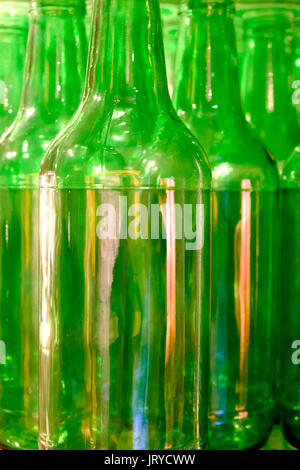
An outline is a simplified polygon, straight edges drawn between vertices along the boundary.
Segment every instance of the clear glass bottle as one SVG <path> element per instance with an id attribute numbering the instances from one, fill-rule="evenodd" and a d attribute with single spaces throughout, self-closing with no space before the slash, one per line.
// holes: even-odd
<path id="1" fill-rule="evenodd" d="M 1 52 L 0 57 L 0 136 L 6 131 L 14 119 L 18 109 L 21 96 L 23 71 L 28 30 L 28 2 L 24 0 L 3 0 L 0 4 L 0 48 Z"/>
<path id="2" fill-rule="evenodd" d="M 29 33 L 21 104 L 15 121 L 0 142 L 0 340 L 5 353 L 0 364 L 0 442 L 2 446 L 13 448 L 36 448 L 38 435 L 38 304 L 39 280 L 39 176 L 42 157 L 50 142 L 62 128 L 78 107 L 82 94 L 86 64 L 86 41 L 84 25 L 85 6 L 83 1 L 75 0 L 38 0 L 30 2 L 30 16 Z"/>
<path id="3" fill-rule="evenodd" d="M 285 437 L 290 444 L 300 449 L 300 320 L 298 312 L 300 297 L 300 275 L 299 271 L 300 257 L 300 220 L 299 215 L 300 193 L 300 147 L 298 146 L 284 167 L 281 179 L 281 192 L 282 250 L 281 272 L 282 276 L 281 295 L 280 350 L 280 389 L 281 421 Z"/>
<path id="4" fill-rule="evenodd" d="M 94 5 L 87 77 L 84 97 L 79 110 L 69 126 L 49 149 L 43 163 L 41 176 L 42 300 L 40 326 L 41 387 L 40 406 L 41 412 L 40 449 L 198 449 L 206 446 L 208 332 L 210 304 L 210 196 L 211 174 L 206 158 L 198 143 L 177 117 L 168 94 L 158 0 L 95 0 Z M 194 234 L 179 231 L 186 222 L 192 222 Z"/>
<path id="5" fill-rule="evenodd" d="M 174 100 L 179 116 L 199 139 L 206 150 L 212 171 L 213 198 L 212 207 L 212 302 L 210 360 L 209 449 L 243 449 L 259 447 L 268 437 L 274 418 L 275 366 L 274 308 L 276 293 L 276 246 L 277 194 L 278 176 L 275 165 L 245 120 L 241 104 L 233 19 L 233 7 L 230 1 L 213 1 L 189 0 L 184 3 L 180 28 Z"/>
<path id="6" fill-rule="evenodd" d="M 292 45 L 292 26 L 294 14 L 294 10 L 283 4 L 265 3 L 261 6 L 259 2 L 251 4 L 246 8 L 238 13 L 243 17 L 244 38 L 245 42 L 241 78 L 242 99 L 246 117 L 271 153 L 277 163 L 278 168 L 281 173 L 284 162 L 291 154 L 293 150 L 298 143 L 299 127 L 296 110 L 292 98 L 294 91 L 293 86 L 295 78 L 294 73 Z"/>

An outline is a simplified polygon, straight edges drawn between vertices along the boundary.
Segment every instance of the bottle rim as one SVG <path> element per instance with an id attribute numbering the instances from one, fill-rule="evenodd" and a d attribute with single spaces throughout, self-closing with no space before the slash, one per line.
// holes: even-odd
<path id="1" fill-rule="evenodd" d="M 212 0 L 214 1 L 209 0 L 205 1 L 206 0 L 200 0 L 196 2 L 190 1 L 185 0 L 183 4 L 182 2 L 179 9 L 179 15 L 183 15 L 187 16 L 197 15 L 201 14 L 206 15 L 210 12 L 219 13 L 224 13 L 228 16 L 233 16 L 235 11 L 235 3 L 231 0 L 226 1 L 222 0 Z"/>
<path id="2" fill-rule="evenodd" d="M 86 4 L 89 3 L 85 0 L 29 0 L 29 13 L 33 10 L 41 9 L 41 8 L 62 9 L 74 9 L 85 10 L 86 8 Z"/>
<path id="3" fill-rule="evenodd" d="M 210 9 L 217 8 L 231 9 L 236 12 L 237 17 L 253 12 L 253 15 L 257 15 L 259 11 L 266 11 L 268 10 L 274 12 L 279 11 L 289 11 L 291 15 L 300 15 L 300 0 L 290 0 L 286 1 L 282 0 L 265 0 L 261 1 L 257 0 L 180 0 L 179 9 L 179 14 L 186 11 L 190 11 L 194 12 L 198 10 L 202 10 L 209 7 Z"/>
<path id="4" fill-rule="evenodd" d="M 290 0 L 286 2 L 282 1 L 264 1 L 260 2 L 257 0 L 250 1 L 242 0 L 235 3 L 235 8 L 238 14 L 241 14 L 249 12 L 253 12 L 253 14 L 257 14 L 257 12 L 262 11 L 273 11 L 271 12 L 279 11 L 283 11 L 283 10 L 292 12 L 295 11 L 300 11 L 300 2 L 296 0 Z"/>
<path id="5" fill-rule="evenodd" d="M 276 10 L 258 10 L 260 11 L 253 10 L 249 10 L 245 11 L 243 15 L 238 18 L 242 21 L 245 34 L 249 34 L 254 33 L 257 31 L 262 31 L 266 34 L 272 35 L 276 33 L 277 29 L 289 31 L 292 31 L 293 25 L 294 13 L 288 9 L 284 9 Z M 276 29 L 274 29 L 274 24 L 276 25 Z"/>

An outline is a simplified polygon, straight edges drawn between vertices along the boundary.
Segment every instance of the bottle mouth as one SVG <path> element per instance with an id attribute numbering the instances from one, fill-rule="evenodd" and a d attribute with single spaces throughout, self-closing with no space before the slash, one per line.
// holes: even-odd
<path id="1" fill-rule="evenodd" d="M 237 11 L 245 11 L 255 9 L 256 11 L 269 9 L 270 10 L 278 10 L 287 9 L 285 10 L 294 9 L 300 9 L 299 0 L 290 0 L 286 1 L 282 0 L 269 0 L 271 1 L 265 0 L 261 1 L 257 0 L 236 0 L 235 3 Z"/>
<path id="2" fill-rule="evenodd" d="M 248 9 L 243 11 L 242 15 L 238 15 L 238 18 L 242 21 L 243 27 L 245 34 L 259 33 L 260 32 L 266 35 L 271 35 L 275 34 L 279 30 L 283 30 L 287 32 L 292 30 L 292 25 L 294 14 L 291 10 L 286 8 L 274 9 L 265 9 L 259 8 L 258 10 L 254 9 Z"/>
<path id="3" fill-rule="evenodd" d="M 247 2 L 242 0 L 241 2 L 236 4 L 236 16 L 248 22 L 252 21 L 255 25 L 255 18 L 257 18 L 257 24 L 262 23 L 264 17 L 266 24 L 273 22 L 278 22 L 278 26 L 292 20 L 300 15 L 300 2 L 291 0 L 287 2 L 280 1 L 276 2 L 275 1 L 267 2 L 249 1 Z"/>
<path id="4" fill-rule="evenodd" d="M 235 10 L 235 5 L 233 0 L 182 0 L 179 9 L 179 14 L 189 15 L 202 14 L 207 15 L 211 12 L 222 14 L 233 15 Z"/>
<path id="5" fill-rule="evenodd" d="M 64 9 L 73 9 L 86 10 L 86 4 L 89 2 L 85 0 L 30 0 L 29 5 L 29 11 L 35 10 L 43 8 Z"/>

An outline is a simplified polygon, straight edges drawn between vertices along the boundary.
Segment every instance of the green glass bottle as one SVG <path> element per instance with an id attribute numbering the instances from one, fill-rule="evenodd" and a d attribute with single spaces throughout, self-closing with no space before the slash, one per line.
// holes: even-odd
<path id="1" fill-rule="evenodd" d="M 296 110 L 292 100 L 293 92 L 294 74 L 292 44 L 292 32 L 293 10 L 287 7 L 265 4 L 263 9 L 259 4 L 250 5 L 245 10 L 241 10 L 239 14 L 243 16 L 244 40 L 244 55 L 241 74 L 241 81 L 242 99 L 246 117 L 273 156 L 281 173 L 283 164 L 298 143 L 299 128 Z"/>
<path id="2" fill-rule="evenodd" d="M 211 172 L 201 147 L 177 117 L 168 94 L 158 0 L 95 0 L 94 5 L 87 77 L 84 97 L 78 112 L 68 127 L 49 149 L 43 162 L 41 179 L 42 299 L 40 324 L 41 390 L 40 449 L 198 449 L 206 446 L 208 333 L 210 301 L 210 196 Z M 192 232 L 181 230 L 189 224 Z"/>
<path id="3" fill-rule="evenodd" d="M 86 0 L 86 14 L 85 18 L 86 30 L 86 34 L 89 39 L 90 34 L 91 26 L 92 6 L 93 0 Z"/>
<path id="4" fill-rule="evenodd" d="M 212 301 L 210 369 L 211 378 L 209 412 L 209 449 L 244 449 L 258 447 L 266 440 L 273 422 L 274 408 L 275 371 L 273 326 L 275 287 L 275 224 L 277 205 L 276 195 L 278 176 L 275 165 L 245 120 L 241 105 L 234 31 L 232 5 L 230 1 L 213 1 L 189 0 L 184 6 L 180 28 L 174 100 L 178 114 L 202 143 L 207 153 L 212 171 L 213 200 L 212 205 Z"/>
<path id="5" fill-rule="evenodd" d="M 177 45 L 178 38 L 179 12 L 179 0 L 160 0 L 161 17 L 162 21 L 163 33 L 164 46 L 166 62 L 167 75 L 169 92 L 170 96 L 172 97 L 174 85 L 175 66 L 175 62 Z"/>
<path id="6" fill-rule="evenodd" d="M 5 132 L 12 122 L 17 112 L 21 96 L 23 69 L 28 29 L 28 2 L 21 0 L 5 0 L 0 3 L 0 104 L 0 136 Z"/>
<path id="7" fill-rule="evenodd" d="M 244 52 L 245 54 L 244 47 L 245 47 L 244 40 L 244 33 L 242 19 L 236 14 L 234 18 L 234 24 L 236 40 L 236 46 L 238 63 L 239 71 L 239 75 L 241 75 L 241 69 L 243 62 Z"/>
<path id="8" fill-rule="evenodd" d="M 50 142 L 76 110 L 79 104 L 82 93 L 86 63 L 86 41 L 84 25 L 84 2 L 75 0 L 34 0 L 30 5 L 29 38 L 28 42 L 21 104 L 15 121 L 0 142 L 0 337 L 2 353 L 0 364 L 0 442 L 2 446 L 13 448 L 37 448 L 38 428 L 38 304 L 39 280 L 39 176 L 42 157 Z"/>
<path id="9" fill-rule="evenodd" d="M 300 450 L 300 320 L 299 316 L 300 288 L 300 274 L 299 270 L 300 256 L 300 220 L 299 215 L 300 193 L 300 150 L 299 145 L 284 167 L 281 179 L 282 254 L 281 271 L 282 276 L 281 295 L 282 302 L 281 306 L 280 351 L 280 390 L 281 420 L 284 434 L 289 443 Z"/>

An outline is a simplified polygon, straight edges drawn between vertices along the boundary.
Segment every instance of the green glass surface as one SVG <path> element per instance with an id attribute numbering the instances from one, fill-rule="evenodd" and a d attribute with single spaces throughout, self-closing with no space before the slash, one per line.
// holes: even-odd
<path id="1" fill-rule="evenodd" d="M 89 39 L 90 34 L 91 26 L 92 6 L 93 0 L 86 0 L 86 14 L 85 18 L 86 30 L 86 34 Z"/>
<path id="2" fill-rule="evenodd" d="M 5 0 L 0 3 L 0 104 L 0 136 L 5 132 L 12 122 L 16 115 L 21 97 L 23 70 L 28 30 L 28 3 L 24 0 Z"/>
<path id="3" fill-rule="evenodd" d="M 234 33 L 232 7 L 231 2 L 203 2 L 194 0 L 187 3 L 188 9 L 183 12 L 180 28 L 174 101 L 179 115 L 201 142 L 206 150 L 212 171 L 213 185 L 212 224 L 212 306 L 210 356 L 209 449 L 244 449 L 258 447 L 266 440 L 273 423 L 275 382 L 274 316 L 276 303 L 276 251 L 277 235 L 275 223 L 277 219 L 277 194 L 278 176 L 275 165 L 245 120 L 241 106 Z"/>
<path id="4" fill-rule="evenodd" d="M 282 275 L 281 296 L 282 301 L 281 308 L 280 366 L 280 386 L 281 418 L 284 434 L 289 443 L 300 449 L 300 349 L 300 321 L 298 313 L 300 294 L 300 275 L 299 271 L 300 255 L 300 220 L 299 215 L 300 193 L 300 148 L 297 147 L 292 156 L 286 164 L 281 179 L 282 252 L 283 252 L 281 271 Z"/>
<path id="5" fill-rule="evenodd" d="M 295 81 L 291 84 L 293 89 L 292 101 L 296 109 L 298 118 L 298 122 L 300 122 L 300 3 L 293 22 L 294 29 L 293 27 L 293 44 L 292 42 L 293 50 L 294 77 Z"/>
<path id="6" fill-rule="evenodd" d="M 206 446 L 208 347 L 210 296 L 210 195 L 211 173 L 202 149 L 176 115 L 169 99 L 163 53 L 159 6 L 158 0 L 95 0 L 94 7 L 87 78 L 84 98 L 76 115 L 67 128 L 49 149 L 43 163 L 41 180 L 42 298 L 40 326 L 41 388 L 41 403 L 40 449 L 198 449 Z M 182 210 L 185 202 L 194 206 L 197 201 L 203 204 L 203 248 L 192 251 L 185 249 L 186 236 L 175 239 L 174 227 L 180 219 L 174 205 Z M 101 215 L 104 203 L 115 212 L 115 220 L 127 224 L 135 236 L 108 233 L 106 238 L 101 238 L 101 225 L 107 226 Z M 152 205 L 158 204 L 161 225 L 167 236 L 140 235 L 140 204 L 145 204 L 146 222 L 152 220 Z M 133 202 L 139 206 L 133 212 L 137 218 L 120 203 L 120 196 L 127 197 L 129 209 Z"/>
<path id="7" fill-rule="evenodd" d="M 80 101 L 83 87 L 86 63 L 86 42 L 84 24 L 84 3 L 77 1 L 61 1 L 42 0 L 31 3 L 29 32 L 22 98 L 16 119 L 0 143 L 0 335 L 1 347 L 5 350 L 0 361 L 0 442 L 3 447 L 28 449 L 37 447 L 38 427 L 38 304 L 39 280 L 39 175 L 42 158 L 50 142 L 76 110 Z"/>
<path id="8" fill-rule="evenodd" d="M 166 62 L 167 75 L 169 92 L 171 97 L 172 97 L 174 86 L 175 64 L 177 45 L 178 37 L 179 15 L 179 0 L 160 0 L 160 5 L 163 33 L 164 46 Z"/>
<path id="9" fill-rule="evenodd" d="M 255 4 L 239 13 L 243 18 L 244 38 L 244 54 L 241 69 L 241 83 L 242 99 L 246 117 L 271 153 L 277 163 L 278 168 L 281 173 L 284 164 L 298 143 L 299 129 L 297 114 L 293 101 L 294 90 L 293 85 L 295 80 L 293 60 L 292 37 L 292 28 L 294 13 L 293 8 L 284 7 L 284 2 L 280 8 L 267 4 L 263 7 Z"/>

